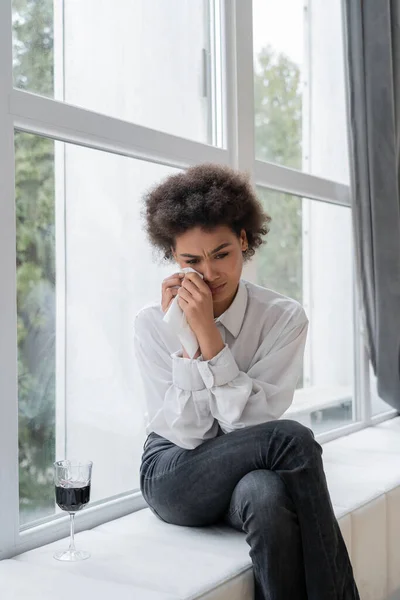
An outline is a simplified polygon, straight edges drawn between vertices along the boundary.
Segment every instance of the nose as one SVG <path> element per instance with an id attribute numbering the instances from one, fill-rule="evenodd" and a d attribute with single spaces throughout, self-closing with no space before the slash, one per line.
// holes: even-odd
<path id="1" fill-rule="evenodd" d="M 206 283 L 210 283 L 211 284 L 219 279 L 219 274 L 218 270 L 215 266 L 210 263 L 212 262 L 205 261 L 202 266 L 202 274 L 204 279 Z"/>

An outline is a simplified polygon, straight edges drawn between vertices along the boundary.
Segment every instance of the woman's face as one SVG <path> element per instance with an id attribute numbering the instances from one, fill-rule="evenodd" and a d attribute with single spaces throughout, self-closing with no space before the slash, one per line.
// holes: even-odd
<path id="1" fill-rule="evenodd" d="M 246 234 L 243 229 L 239 239 L 228 226 L 219 226 L 210 231 L 206 231 L 198 227 L 191 229 L 176 237 L 173 253 L 176 261 L 181 268 L 190 267 L 202 274 L 205 282 L 210 288 L 213 296 L 214 316 L 216 317 L 223 313 L 230 305 L 236 293 L 243 266 L 243 257 L 242 252 L 248 248 Z"/>

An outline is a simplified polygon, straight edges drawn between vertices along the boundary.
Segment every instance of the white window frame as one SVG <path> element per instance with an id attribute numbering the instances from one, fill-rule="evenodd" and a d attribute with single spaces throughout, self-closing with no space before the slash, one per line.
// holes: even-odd
<path id="1" fill-rule="evenodd" d="M 12 58 L 12 8 L 9 0 L 0 3 L 0 175 L 1 187 L 0 210 L 0 400 L 0 555 L 3 559 L 68 535 L 68 516 L 58 515 L 23 531 L 19 529 L 18 460 L 17 332 L 16 323 L 16 231 L 14 189 L 14 129 L 50 137 L 59 140 L 130 157 L 179 168 L 184 168 L 205 161 L 228 165 L 249 172 L 254 184 L 271 189 L 329 203 L 350 207 L 350 190 L 349 186 L 280 166 L 255 160 L 254 131 L 252 1 L 221 0 L 221 5 L 215 0 L 209 4 L 215 9 L 211 19 L 222 21 L 223 79 L 222 93 L 215 100 L 216 110 L 225 105 L 224 124 L 215 135 L 220 140 L 226 138 L 226 149 L 214 147 L 127 122 L 13 88 Z M 356 293 L 355 308 L 355 404 L 358 421 L 317 437 L 322 442 L 363 428 L 395 415 L 397 411 L 389 411 L 372 418 L 369 388 L 368 359 L 360 330 L 359 297 Z M 139 491 L 93 504 L 76 517 L 76 531 L 89 528 L 146 506 Z M 57 391 L 63 396 L 64 373 L 60 374 Z M 62 357 L 64 340 L 62 336 L 57 342 Z M 249 264 L 246 274 L 251 278 L 253 268 Z M 63 299 L 57 309 L 64 310 Z M 56 264 L 62 273 L 63 265 Z"/>

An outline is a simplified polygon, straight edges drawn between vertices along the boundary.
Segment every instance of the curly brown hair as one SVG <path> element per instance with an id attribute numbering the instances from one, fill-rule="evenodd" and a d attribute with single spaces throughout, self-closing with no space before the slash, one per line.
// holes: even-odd
<path id="1" fill-rule="evenodd" d="M 208 163 L 192 167 L 185 171 L 171 176 L 145 194 L 142 215 L 145 219 L 145 227 L 150 243 L 162 254 L 165 261 L 173 260 L 172 248 L 175 248 L 175 237 L 196 226 L 209 231 L 220 225 L 227 225 L 239 238 L 242 228 L 246 231 L 249 248 L 242 253 L 245 262 L 254 255 L 256 249 L 266 241 L 261 238 L 269 232 L 268 224 L 272 218 L 264 212 L 261 204 L 257 198 L 247 176 L 228 167 L 215 164 Z"/>

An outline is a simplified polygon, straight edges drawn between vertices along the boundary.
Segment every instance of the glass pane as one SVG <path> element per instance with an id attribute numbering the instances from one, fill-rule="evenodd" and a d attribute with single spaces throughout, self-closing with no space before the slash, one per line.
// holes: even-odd
<path id="1" fill-rule="evenodd" d="M 373 371 L 371 363 L 370 366 L 369 372 L 370 376 L 370 381 L 371 403 L 371 412 L 372 416 L 380 414 L 393 410 L 393 407 L 388 404 L 383 400 L 379 396 L 377 388 L 377 379 Z"/>
<path id="2" fill-rule="evenodd" d="M 147 303 L 160 300 L 161 280 L 173 271 L 173 266 L 161 266 L 156 262 L 146 239 L 140 214 L 142 196 L 145 190 L 175 170 L 166 167 L 22 133 L 16 133 L 16 167 L 18 278 L 20 499 L 22 525 L 55 513 L 51 468 L 53 460 L 71 457 L 87 457 L 94 461 L 91 502 L 95 502 L 139 488 L 139 466 L 145 434 L 143 421 L 144 405 L 141 382 L 133 352 L 133 323 L 136 312 Z"/>
<path id="3" fill-rule="evenodd" d="M 253 18 L 256 157 L 261 160 L 272 162 L 311 173 L 315 175 L 347 183 L 349 178 L 347 145 L 343 41 L 341 3 L 336 0 L 313 3 L 312 10 L 307 9 L 309 2 L 294 0 L 253 0 Z"/>
<path id="4" fill-rule="evenodd" d="M 303 252 L 302 235 L 303 231 L 302 200 L 297 197 L 258 188 L 259 196 L 266 211 L 272 218 L 270 226 L 270 231 L 267 236 L 267 244 L 262 247 L 257 260 L 257 275 L 259 284 L 277 291 L 294 299 L 303 304 Z"/>
<path id="5" fill-rule="evenodd" d="M 215 65 L 210 53 L 211 43 L 211 29 L 209 15 L 209 0 L 134 0 L 119 0 L 117 11 L 114 2 L 99 2 L 95 0 L 66 0 L 53 3 L 53 0 L 13 0 L 14 40 L 14 82 L 16 87 L 55 98 L 71 104 L 172 134 L 202 142 L 212 143 L 211 108 L 214 104 L 215 86 L 210 84 L 214 79 Z"/>
<path id="6" fill-rule="evenodd" d="M 18 88 L 46 96 L 52 97 L 54 93 L 54 29 L 53 0 L 12 0 L 13 16 L 13 64 L 14 86 Z"/>
<path id="7" fill-rule="evenodd" d="M 256 282 L 296 299 L 305 307 L 310 323 L 302 376 L 299 381 L 293 404 L 284 416 L 304 423 L 318 433 L 343 425 L 355 419 L 353 407 L 353 299 L 351 231 L 351 212 L 349 208 L 314 201 L 259 188 L 259 198 L 272 218 L 266 244 L 260 248 L 256 262 Z"/>
<path id="8" fill-rule="evenodd" d="M 54 200 L 54 141 L 22 133 L 15 134 L 16 177 L 17 273 L 18 373 L 19 413 L 19 471 L 20 525 L 54 513 L 54 496 L 51 467 L 55 454 L 55 384 L 56 323 L 55 221 Z"/>

